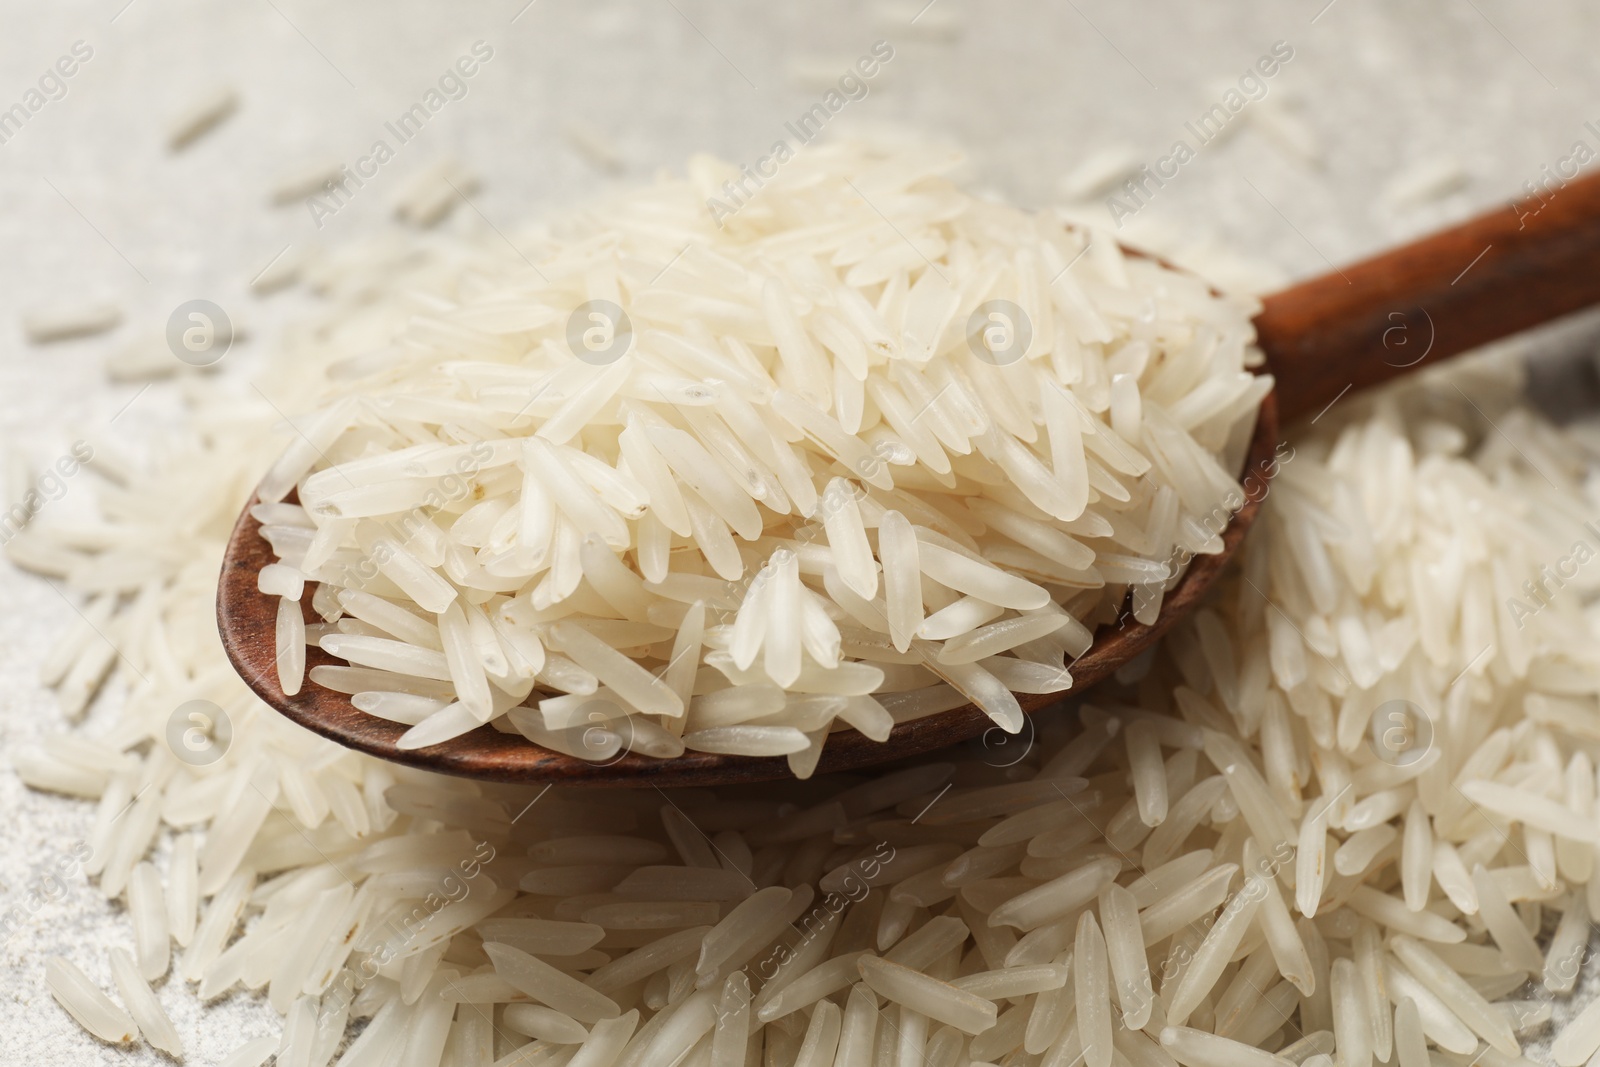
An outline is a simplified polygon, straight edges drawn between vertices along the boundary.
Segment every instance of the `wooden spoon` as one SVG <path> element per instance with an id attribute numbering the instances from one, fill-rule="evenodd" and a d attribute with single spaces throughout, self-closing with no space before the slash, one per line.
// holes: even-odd
<path id="1" fill-rule="evenodd" d="M 1259 512 L 1279 442 L 1279 424 L 1321 414 L 1348 394 L 1600 301 L 1600 176 L 1570 183 L 1535 204 L 1519 203 L 1268 297 L 1254 324 L 1277 388 L 1261 406 L 1241 478 L 1251 490 L 1224 532 L 1222 553 L 1195 558 L 1179 583 L 1167 593 L 1157 621 L 1101 628 L 1089 650 L 1069 666 L 1075 682 L 1070 694 L 1017 695 L 1028 714 L 1082 693 L 1152 645 L 1160 634 L 1195 608 L 1230 561 Z M 778 779 L 791 774 L 782 757 L 742 757 L 693 752 L 667 760 L 629 754 L 598 764 L 553 752 L 487 726 L 426 750 L 400 750 L 395 743 L 408 728 L 358 711 L 346 696 L 308 681 L 295 697 L 282 694 L 275 667 L 276 599 L 257 592 L 257 574 L 274 556 L 247 508 L 230 537 L 219 583 L 218 620 L 224 647 L 239 676 L 271 707 L 318 734 L 370 755 L 434 771 L 489 780 L 557 782 L 578 785 L 709 785 Z M 968 706 L 895 726 L 886 742 L 874 742 L 850 728 L 828 736 L 817 774 L 883 764 L 998 730 L 979 708 Z M 311 646 L 306 668 L 339 661 Z"/>

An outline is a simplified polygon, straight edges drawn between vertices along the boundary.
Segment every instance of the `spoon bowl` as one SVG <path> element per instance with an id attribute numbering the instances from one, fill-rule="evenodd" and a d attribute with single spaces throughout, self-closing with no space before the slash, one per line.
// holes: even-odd
<path id="1" fill-rule="evenodd" d="M 1068 665 L 1074 682 L 1067 693 L 1016 696 L 1029 716 L 1076 696 L 1115 673 L 1204 601 L 1256 520 L 1277 462 L 1280 425 L 1311 415 L 1313 424 L 1345 395 L 1600 302 L 1600 180 L 1600 175 L 1568 183 L 1534 215 L 1506 208 L 1267 297 L 1254 325 L 1276 385 L 1261 405 L 1240 476 L 1257 479 L 1222 534 L 1220 553 L 1194 557 L 1152 624 L 1137 623 L 1126 611 L 1117 625 L 1100 627 L 1088 651 Z M 258 592 L 258 572 L 275 558 L 247 507 L 230 536 L 220 579 L 216 613 L 224 647 L 239 676 L 272 708 L 313 732 L 370 755 L 436 772 L 489 780 L 600 786 L 709 786 L 779 779 L 792 774 L 784 757 L 733 756 L 690 751 L 670 760 L 624 753 L 608 761 L 589 761 L 544 749 L 520 736 L 485 726 L 440 745 L 401 750 L 396 742 L 409 728 L 356 710 L 347 696 L 306 680 L 300 693 L 285 696 L 278 681 L 275 659 L 276 598 Z M 851 728 L 832 732 L 825 743 L 815 773 L 852 770 L 902 759 L 981 736 L 999 727 L 971 704 L 896 725 L 884 742 L 873 741 Z M 307 669 L 339 662 L 318 647 L 307 648 Z M 313 620 L 307 595 L 301 609 Z"/>

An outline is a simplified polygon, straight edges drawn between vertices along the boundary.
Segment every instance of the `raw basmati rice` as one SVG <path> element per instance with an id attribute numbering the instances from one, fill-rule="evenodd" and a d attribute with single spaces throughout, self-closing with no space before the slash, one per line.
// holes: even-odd
<path id="1" fill-rule="evenodd" d="M 1085 1062 L 1093 1067 L 1106 1067 L 1111 1063 L 1113 1026 L 1109 999 L 1110 987 L 1106 946 L 1094 912 L 1086 910 L 1078 919 L 1073 952 L 1073 982 L 1077 1024 Z"/>
<path id="2" fill-rule="evenodd" d="M 170 151 L 176 152 L 184 149 L 220 124 L 236 110 L 239 102 L 238 94 L 231 87 L 216 87 L 201 94 L 170 123 L 167 134 L 167 145 Z"/>
<path id="3" fill-rule="evenodd" d="M 640 1067 L 681 1055 L 686 1063 L 927 1063 L 1306 1064 L 1512 1060 L 1557 1017 L 1556 1061 L 1581 1064 L 1600 1042 L 1596 1011 L 1551 1012 L 1573 986 L 1595 908 L 1593 720 L 1600 656 L 1584 636 L 1600 579 L 1585 571 L 1535 608 L 1520 585 L 1582 536 L 1595 434 L 1550 426 L 1514 403 L 1516 380 L 1491 359 L 1341 406 L 1294 440 L 1236 576 L 1108 688 L 1035 721 L 1010 750 L 976 744 L 884 774 L 717 790 L 590 794 L 444 779 L 342 750 L 283 721 L 242 688 L 208 636 L 220 542 L 249 485 L 269 469 L 255 513 L 283 554 L 268 593 L 311 610 L 299 640 L 355 656 L 307 673 L 369 713 L 445 733 L 485 713 L 539 742 L 609 758 L 625 743 L 785 749 L 803 772 L 845 723 L 870 733 L 980 697 L 1005 722 L 1004 690 L 1053 683 L 1135 584 L 1208 541 L 1196 492 L 1219 495 L 1255 401 L 1243 378 L 1248 329 L 1240 307 L 1081 234 L 966 197 L 936 177 L 943 155 L 896 160 L 819 146 L 771 196 L 815 223 L 779 228 L 752 203 L 727 242 L 660 223 L 727 172 L 697 159 L 688 181 L 626 195 L 583 225 L 626 243 L 532 235 L 524 245 L 549 281 L 467 243 L 391 258 L 331 254 L 306 268 L 335 311 L 325 333 L 275 358 L 301 437 L 275 457 L 276 412 L 191 381 L 211 405 L 204 433 L 149 469 L 116 475 L 148 508 L 109 507 L 93 526 L 45 513 L 7 548 L 84 598 L 86 618 L 41 664 L 73 718 L 109 679 L 131 682 L 115 730 L 49 741 L 17 762 L 29 784 L 98 800 L 82 869 L 128 908 L 133 934 L 108 969 L 128 1015 L 64 960 L 43 967 L 55 1000 L 102 1039 L 169 1041 L 145 978 L 172 970 L 160 997 L 258 992 L 285 1020 L 284 1035 L 245 1042 L 230 1063 L 329 1063 L 350 1028 L 339 1066 L 537 1063 Z M 637 349 L 611 371 L 566 359 L 558 326 L 577 302 L 626 297 Z M 1028 309 L 1038 349 L 1002 365 L 963 353 L 965 315 L 993 292 Z M 170 759 L 160 738 L 175 707 L 199 697 L 226 709 L 234 739 L 211 765 Z M 918 236 L 954 287 L 827 181 L 842 167 L 862 193 L 906 218 L 938 215 Z M 1420 759 L 1384 748 L 1380 706 L 1403 697 L 1434 732 Z M 443 503 L 407 517 L 432 488 Z"/>
<path id="4" fill-rule="evenodd" d="M 169 963 L 171 935 L 169 929 L 169 916 L 164 902 L 160 875 L 152 863 L 140 862 L 134 869 L 127 886 L 128 905 L 132 920 L 137 948 L 138 970 L 144 981 L 154 981 L 167 972 Z"/>
<path id="5" fill-rule="evenodd" d="M 26 313 L 22 323 L 25 334 L 32 343 L 41 344 L 95 335 L 113 329 L 122 321 L 122 311 L 116 305 L 105 302 L 87 304 L 43 307 Z"/>
<path id="6" fill-rule="evenodd" d="M 143 1037 L 153 1046 L 181 1059 L 182 1047 L 177 1032 L 134 960 L 123 948 L 113 948 L 108 955 L 115 982 L 123 1000 Z"/>
<path id="7" fill-rule="evenodd" d="M 133 1040 L 138 1032 L 132 1020 L 118 1007 L 71 962 L 60 957 L 53 957 L 46 962 L 45 977 L 49 990 L 58 1003 L 89 1032 L 104 1041 L 116 1044 Z"/>
<path id="8" fill-rule="evenodd" d="M 448 682 L 484 722 L 549 693 L 592 694 L 594 679 L 629 717 L 662 726 L 690 749 L 748 755 L 786 754 L 813 766 L 828 731 L 843 722 L 881 736 L 893 723 L 871 703 L 851 702 L 792 735 L 674 728 L 689 702 L 664 681 L 668 663 L 691 694 L 701 666 L 737 686 L 774 685 L 791 693 L 887 694 L 905 688 L 889 674 L 865 688 L 841 681 L 863 661 L 841 626 L 880 636 L 1014 733 L 1023 723 L 1012 689 L 1053 693 L 1071 684 L 1066 664 L 1134 582 L 1161 587 L 1180 576 L 1143 526 L 1180 527 L 1222 506 L 1256 402 L 1246 305 L 1070 226 L 978 203 L 945 179 L 946 156 L 886 157 L 848 144 L 814 153 L 763 191 L 828 228 L 789 232 L 758 219 L 709 228 L 693 199 L 702 175 L 617 196 L 549 250 L 548 284 L 508 275 L 464 303 L 452 297 L 408 327 L 429 360 L 397 363 L 398 378 L 332 384 L 314 433 L 292 445 L 261 484 L 261 507 L 276 507 L 296 487 L 301 505 L 262 528 L 282 560 L 262 587 L 293 598 L 295 576 L 337 594 L 338 605 L 388 632 L 322 634 L 320 647 L 355 666 Z M 671 621 L 672 585 L 715 578 L 699 598 L 731 604 L 733 629 L 680 666 L 657 641 L 606 637 L 611 621 Z M 1211 384 L 1251 398 L 1165 421 L 1160 404 L 1182 405 L 1183 392 L 1167 388 L 1138 401 L 1160 430 L 1147 442 L 1126 418 L 1109 425 L 1106 367 L 1129 365 L 1149 379 Z M 658 233 L 639 218 L 671 210 L 689 241 L 659 286 L 642 286 L 614 262 L 567 273 L 552 264 L 596 238 L 654 256 Z M 901 245 L 879 245 L 881 218 L 858 198 L 859 181 L 898 211 L 926 210 L 947 252 L 899 265 Z M 446 672 L 434 655 L 464 592 L 481 639 Z M 979 344 L 962 325 L 996 305 L 1032 340 L 1020 351 L 996 334 Z M 1052 289 L 1042 268 L 1093 246 L 1094 263 Z M 467 725 L 464 713 L 408 736 L 409 747 L 438 745 Z M 1167 485 L 1174 468 L 1144 455 L 1157 448 L 1205 474 L 1195 486 Z M 289 686 L 298 649 L 285 607 L 278 656 Z M 414 190 L 402 211 L 421 220 L 433 194 Z M 543 650 L 559 649 L 582 670 L 557 670 Z M 557 750 L 602 760 L 615 752 L 567 745 Z M 1094 307 L 1092 329 L 1059 317 Z M 1129 315 L 1149 300 L 1154 330 Z M 1119 397 L 1136 388 L 1134 374 L 1117 375 Z M 417 431 L 398 432 L 389 416 L 401 413 Z M 763 250 L 796 242 L 775 262 Z M 337 394 L 362 389 L 358 407 Z M 514 406 L 505 389 L 530 390 Z"/>

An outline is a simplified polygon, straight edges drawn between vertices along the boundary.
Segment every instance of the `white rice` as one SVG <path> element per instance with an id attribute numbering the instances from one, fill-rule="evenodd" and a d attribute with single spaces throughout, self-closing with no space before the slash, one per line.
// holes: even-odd
<path id="1" fill-rule="evenodd" d="M 45 979 L 52 996 L 86 1030 L 102 1041 L 117 1044 L 133 1040 L 138 1031 L 132 1019 L 118 1007 L 71 962 L 61 957 L 52 957 L 45 964 Z"/>
<path id="2" fill-rule="evenodd" d="M 453 159 L 444 159 L 420 171 L 404 184 L 394 199 L 394 212 L 397 218 L 414 226 L 425 228 L 435 225 L 449 215 L 463 197 L 470 195 L 478 189 L 478 179 Z"/>
<path id="3" fill-rule="evenodd" d="M 306 628 L 299 598 L 285 595 L 279 598 L 275 626 L 276 665 L 280 688 L 285 695 L 298 694 L 304 681 L 305 670 Z"/>
<path id="4" fill-rule="evenodd" d="M 1430 1061 L 1426 1046 L 1427 1039 L 1423 1031 L 1416 1002 L 1409 998 L 1402 998 L 1395 1009 L 1394 1018 L 1394 1049 L 1399 1067 L 1429 1067 Z"/>
<path id="5" fill-rule="evenodd" d="M 182 1046 L 177 1032 L 133 958 L 123 949 L 113 947 L 108 954 L 115 982 L 125 1004 L 143 1036 L 151 1045 L 175 1057 L 182 1058 Z"/>
<path id="6" fill-rule="evenodd" d="M 1283 1067 L 1288 1062 L 1272 1054 L 1229 1039 L 1220 1037 L 1190 1028 L 1168 1026 L 1160 1031 L 1161 1048 L 1179 1063 L 1189 1067 Z"/>
<path id="7" fill-rule="evenodd" d="M 173 939 L 183 948 L 189 945 L 195 931 L 198 893 L 195 837 L 186 833 L 178 836 L 170 852 L 164 897 L 167 910 L 167 926 Z"/>
<path id="8" fill-rule="evenodd" d="M 1123 180 L 1137 172 L 1141 161 L 1131 147 L 1119 144 L 1105 147 L 1093 151 L 1062 178 L 1058 185 L 1058 192 L 1067 202 L 1092 201 Z"/>
<path id="9" fill-rule="evenodd" d="M 834 1067 L 869 1067 L 873 1059 L 873 1048 L 880 1015 L 873 990 L 866 983 L 852 985 L 846 1001 Z M 975 1025 L 982 1026 L 981 1021 Z"/>
<path id="10" fill-rule="evenodd" d="M 354 658 L 307 674 L 375 714 L 444 735 L 484 714 L 546 745 L 581 747 L 570 728 L 591 699 L 613 703 L 585 755 L 614 756 L 628 715 L 636 745 L 782 752 L 807 772 L 833 729 L 882 730 L 977 698 L 1010 726 L 1009 690 L 1052 684 L 1136 581 L 1155 586 L 1175 546 L 1205 547 L 1205 501 L 1221 499 L 1254 399 L 1227 402 L 1249 348 L 1242 307 L 1101 245 L 1052 285 L 1085 235 L 970 199 L 936 176 L 942 155 L 884 158 L 823 147 L 770 194 L 816 224 L 772 229 L 752 204 L 726 240 L 660 226 L 727 180 L 698 160 L 689 179 L 625 195 L 566 234 L 526 239 L 545 281 L 472 245 L 428 246 L 401 260 L 341 253 L 307 268 L 332 303 L 327 328 L 272 364 L 304 437 L 279 454 L 276 412 L 196 379 L 206 426 L 149 471 L 122 471 L 114 502 L 92 526 L 48 512 L 8 544 L 18 560 L 59 578 L 120 653 L 78 626 L 42 665 L 70 719 L 111 679 L 129 694 L 104 733 L 53 738 L 17 760 L 30 784 L 98 800 L 82 869 L 112 898 L 126 892 L 132 932 L 109 966 L 127 1013 L 64 961 L 44 965 L 55 1000 L 104 1040 L 169 1040 L 145 979 L 173 971 L 159 998 L 259 993 L 286 1019 L 284 1035 L 245 1043 L 232 1062 L 327 1063 L 352 1028 L 340 1065 L 570 1063 L 585 1067 L 762 1063 L 1273 1064 L 1511 1062 L 1557 1018 L 1556 1062 L 1584 1063 L 1600 1045 L 1595 1009 L 1564 1010 L 1595 909 L 1593 715 L 1600 656 L 1585 638 L 1600 579 L 1583 570 L 1534 611 L 1521 582 L 1570 552 L 1593 508 L 1583 480 L 1598 451 L 1591 430 L 1554 428 L 1514 405 L 1515 381 L 1490 361 L 1339 406 L 1285 452 L 1258 531 L 1212 601 L 1089 703 L 1039 718 L 1005 753 L 979 743 L 887 773 L 733 789 L 599 794 L 447 779 L 368 759 L 295 729 L 242 689 L 210 636 L 220 539 L 264 470 L 268 499 L 255 507 L 286 567 L 262 579 L 271 594 L 316 613 L 302 637 Z M 561 325 L 577 302 L 625 298 L 637 347 L 606 373 L 563 355 Z M 966 315 L 994 293 L 1028 308 L 1038 349 L 1002 366 L 962 354 Z M 208 766 L 169 759 L 160 734 L 173 708 L 198 696 L 226 709 L 234 742 Z M 839 171 L 905 223 L 940 205 L 918 237 L 954 287 L 827 184 Z M 1434 728 L 1421 760 L 1372 741 L 1377 708 L 1403 694 Z M 442 502 L 392 529 L 430 489 Z"/>
<path id="11" fill-rule="evenodd" d="M 1113 1027 L 1109 997 L 1110 987 L 1106 945 L 1094 913 L 1086 910 L 1078 919 L 1073 952 L 1073 983 L 1077 1024 L 1085 1062 L 1092 1067 L 1107 1067 L 1112 1061 L 1112 1045 Z"/>
<path id="12" fill-rule="evenodd" d="M 275 206 L 298 205 L 307 198 L 327 191 L 330 185 L 339 181 L 342 176 L 342 165 L 336 160 L 328 159 L 306 163 L 291 171 L 284 172 L 274 180 L 269 190 L 269 201 Z"/>
<path id="13" fill-rule="evenodd" d="M 1473 883 L 1479 902 L 1479 916 L 1490 934 L 1510 962 L 1535 974 L 1543 968 L 1543 958 L 1533 938 L 1489 872 L 1480 864 L 1473 869 Z"/>
<path id="14" fill-rule="evenodd" d="M 1325 161 L 1322 146 L 1313 129 L 1302 116 L 1273 98 L 1263 98 L 1257 106 L 1250 108 L 1246 114 L 1247 121 L 1264 134 L 1275 146 L 1303 164 L 1319 166 Z"/>
<path id="15" fill-rule="evenodd" d="M 1575 1067 L 1586 1062 L 1600 1047 L 1600 1000 L 1589 1004 L 1560 1031 L 1550 1049 L 1550 1053 L 1558 1067 Z"/>
<path id="16" fill-rule="evenodd" d="M 1410 165 L 1392 177 L 1383 191 L 1384 199 L 1394 207 L 1407 208 L 1439 199 L 1459 190 L 1468 183 L 1469 175 L 1465 167 L 1459 159 L 1447 155 L 1422 160 Z"/>
<path id="17" fill-rule="evenodd" d="M 562 132 L 570 144 L 589 162 L 598 169 L 612 173 L 619 172 L 623 167 L 623 157 L 614 140 L 592 125 L 573 119 L 569 119 L 562 124 Z"/>
<path id="18" fill-rule="evenodd" d="M 128 905 L 133 924 L 137 949 L 138 970 L 145 982 L 154 981 L 167 972 L 170 958 L 169 916 L 164 898 L 160 876 L 154 865 L 148 862 L 140 862 L 134 868 L 127 887 Z"/>
<path id="19" fill-rule="evenodd" d="M 258 575 L 258 590 L 265 595 L 276 596 L 296 601 L 304 594 L 305 576 L 294 568 L 275 563 L 265 566 Z"/>
<path id="20" fill-rule="evenodd" d="M 522 1003 L 507 1004 L 501 1015 L 504 1025 L 518 1033 L 560 1045 L 581 1044 L 589 1037 L 589 1031 L 569 1016 L 539 1005 Z"/>
<path id="21" fill-rule="evenodd" d="M 237 109 L 239 101 L 237 92 L 230 87 L 223 86 L 210 89 L 200 95 L 169 124 L 166 139 L 169 150 L 175 152 L 181 151 L 219 125 Z"/>
<path id="22" fill-rule="evenodd" d="M 864 696 L 907 688 L 888 675 L 871 684 L 843 680 L 862 664 L 841 626 L 880 636 L 985 710 L 1009 733 L 1023 720 L 1010 689 L 1053 693 L 1071 684 L 1063 652 L 1087 647 L 1087 619 L 1115 608 L 1130 581 L 1169 582 L 1166 551 L 1138 533 L 1152 508 L 1172 527 L 1223 506 L 1241 434 L 1255 412 L 1247 308 L 1149 260 L 1132 260 L 1074 227 L 977 202 L 941 176 L 952 160 L 838 145 L 818 152 L 769 183 L 762 196 L 829 226 L 790 233 L 755 213 L 718 229 L 697 205 L 699 176 L 615 196 L 549 249 L 542 284 L 513 271 L 465 302 L 441 293 L 437 309 L 409 321 L 407 343 L 441 358 L 407 362 L 377 390 L 367 381 L 331 385 L 315 433 L 293 443 L 261 486 L 265 505 L 297 487 L 304 510 L 265 531 L 289 571 L 261 579 L 275 595 L 294 596 L 294 574 L 338 595 L 338 601 L 413 649 L 358 631 L 320 637 L 323 649 L 360 667 L 451 682 L 479 718 L 500 717 L 535 690 L 583 694 L 594 677 L 630 717 L 681 716 L 683 699 L 665 686 L 662 643 L 606 637 L 610 621 L 671 621 L 672 585 L 719 576 L 734 610 L 730 671 L 710 644 L 679 669 L 692 692 L 697 664 L 714 668 L 736 685 Z M 893 718 L 854 701 L 794 736 L 667 728 L 691 749 L 816 761 L 827 730 L 840 720 L 880 736 Z M 1140 401 L 1160 432 L 1110 426 L 1102 365 L 1109 360 L 1240 396 L 1191 413 L 1175 390 Z M 597 238 L 649 260 L 662 238 L 643 218 L 666 210 L 687 237 L 659 286 L 641 287 L 611 263 L 585 267 L 582 278 L 554 265 Z M 858 181 L 899 211 L 930 211 L 930 196 L 974 214 L 972 229 L 942 206 L 923 223 L 947 248 L 936 260 L 908 260 L 876 234 L 882 220 L 858 200 Z M 446 678 L 420 628 L 447 617 L 459 593 L 486 612 L 480 667 L 458 660 Z M 1024 352 L 968 339 L 964 322 L 1002 299 L 1009 329 L 1032 337 Z M 401 214 L 425 222 L 443 199 L 443 170 L 403 194 Z M 1043 268 L 1094 245 L 1093 262 L 1052 292 Z M 410 745 L 440 744 L 466 723 L 462 715 L 410 737 Z M 1058 315 L 1093 306 L 1094 328 L 1056 329 Z M 539 667 L 547 647 L 561 650 L 583 671 Z M 1159 326 L 1150 331 L 1133 315 L 1140 299 L 1153 300 Z M 426 431 L 399 433 L 383 413 L 392 407 Z M 1166 484 L 1177 470 L 1202 471 L 1203 487 Z M 1200 321 L 1221 347 L 1183 340 Z M 353 408 L 340 394 L 359 388 L 367 398 Z M 1071 594 L 1072 612 L 1042 608 Z M 779 265 L 765 251 L 794 243 Z M 534 399 L 509 403 L 512 382 Z M 483 675 L 506 699 L 483 696 Z M 286 631 L 279 659 L 294 667 Z M 1185 456 L 1177 467 L 1144 454 Z"/>
<path id="23" fill-rule="evenodd" d="M 250 1040 L 241 1045 L 220 1062 L 219 1067 L 259 1067 L 277 1050 L 278 1040 L 271 1036 L 264 1036 Z"/>
<path id="24" fill-rule="evenodd" d="M 31 343 L 41 344 L 95 335 L 113 329 L 122 321 L 122 310 L 108 301 L 81 304 L 40 307 L 26 313 L 23 317 L 23 330 Z"/>

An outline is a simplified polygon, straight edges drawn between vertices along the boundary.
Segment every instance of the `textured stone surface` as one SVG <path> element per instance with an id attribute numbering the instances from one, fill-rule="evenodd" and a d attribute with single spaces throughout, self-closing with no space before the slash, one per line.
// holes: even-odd
<path id="1" fill-rule="evenodd" d="M 1209 256 L 1225 277 L 1264 284 L 1313 273 L 1505 200 L 1582 138 L 1600 148 L 1584 120 L 1600 121 L 1600 66 L 1592 61 L 1600 10 L 1576 0 L 1517 6 L 1508 0 L 1303 0 L 1214 4 L 939 0 L 911 27 L 919 2 L 877 6 L 834 0 L 779 6 L 752 0 L 638 0 L 634 3 L 501 0 L 485 3 L 134 0 L 29 4 L 2 2 L 0 110 L 13 104 L 79 39 L 95 54 L 0 152 L 0 433 L 9 470 L 38 470 L 82 437 L 99 449 L 127 452 L 174 407 L 169 388 L 105 384 L 99 361 L 137 336 L 159 332 L 175 305 L 200 295 L 217 301 L 256 336 L 227 360 L 228 373 L 249 377 L 258 352 L 302 297 L 251 298 L 247 284 L 282 248 L 341 243 L 393 229 L 389 204 L 409 175 L 450 154 L 484 178 L 483 191 L 447 225 L 497 228 L 610 183 L 640 180 L 700 149 L 752 162 L 823 92 L 811 71 L 840 71 L 881 37 L 897 48 L 883 75 L 835 123 L 896 123 L 956 138 L 971 150 L 974 179 L 1028 205 L 1050 203 L 1059 178 L 1089 151 L 1117 143 L 1152 162 L 1277 39 L 1296 51 L 1255 109 L 1285 106 L 1321 146 L 1314 165 L 1277 145 L 1247 110 L 1236 135 L 1205 147 L 1123 232 Z M 112 1050 L 82 1033 L 43 991 L 43 957 L 62 952 L 110 989 L 105 949 L 132 943 L 124 913 L 77 873 L 0 950 L 0 1065 L 165 1063 L 150 1049 Z M 449 104 L 320 232 L 303 206 L 268 207 L 272 181 L 309 159 L 353 160 L 479 38 L 495 50 L 462 99 Z M 63 727 L 53 699 L 36 685 L 36 664 L 74 610 L 48 586 L 0 565 L 0 750 Z M 0 770 L 0 911 L 15 907 L 88 830 L 90 805 L 32 793 Z M 214 1064 L 245 1037 L 278 1030 L 269 1008 L 249 997 L 228 997 L 202 1015 L 189 991 L 169 981 L 159 991 L 195 1064 Z M 114 298 L 126 319 L 112 336 L 34 349 L 21 340 L 20 314 L 55 299 Z M 175 157 L 164 146 L 171 119 L 215 85 L 236 86 L 242 106 L 221 128 Z M 1463 166 L 1467 184 L 1435 202 L 1396 208 L 1381 193 L 1398 174 L 1450 159 Z M 622 160 L 615 174 L 596 169 L 562 131 L 569 118 L 604 135 Z M 52 509 L 83 505 L 74 484 Z M 20 491 L 8 473 L 4 504 Z"/>

